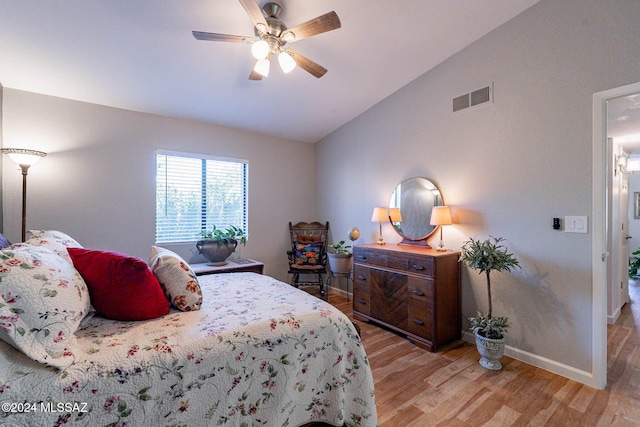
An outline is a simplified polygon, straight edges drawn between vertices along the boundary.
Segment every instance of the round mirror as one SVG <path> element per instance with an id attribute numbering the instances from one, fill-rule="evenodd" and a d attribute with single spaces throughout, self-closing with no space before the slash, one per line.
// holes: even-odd
<path id="1" fill-rule="evenodd" d="M 426 245 L 426 240 L 435 230 L 436 226 L 430 225 L 432 207 L 444 205 L 439 188 L 428 179 L 420 177 L 414 177 L 405 180 L 396 187 L 389 202 L 389 215 L 393 228 L 404 240 L 400 243 Z"/>

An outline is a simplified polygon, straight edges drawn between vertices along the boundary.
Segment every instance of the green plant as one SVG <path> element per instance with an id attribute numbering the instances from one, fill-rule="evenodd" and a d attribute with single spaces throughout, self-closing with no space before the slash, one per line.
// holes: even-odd
<path id="1" fill-rule="evenodd" d="M 241 228 L 233 225 L 231 225 L 227 228 L 223 230 L 218 228 L 214 225 L 211 231 L 207 231 L 205 230 L 201 231 L 201 234 L 204 239 L 212 239 L 225 242 L 228 242 L 235 239 L 238 243 L 245 245 L 248 237 Z"/>
<path id="2" fill-rule="evenodd" d="M 470 328 L 474 333 L 478 333 L 486 338 L 495 339 L 503 338 L 509 326 L 507 317 L 490 317 L 486 314 L 478 311 L 476 316 L 468 319 L 471 325 Z"/>
<path id="3" fill-rule="evenodd" d="M 334 253 L 337 254 L 347 254 L 351 253 L 347 250 L 353 246 L 349 245 L 345 245 L 345 241 L 341 240 L 339 243 L 330 245 L 331 248 L 334 249 Z"/>
<path id="4" fill-rule="evenodd" d="M 640 274 L 638 273 L 638 269 L 640 269 L 640 249 L 638 249 L 630 254 L 633 255 L 630 257 L 629 264 L 629 277 L 635 279 L 640 278 Z"/>
<path id="5" fill-rule="evenodd" d="M 514 255 L 508 252 L 506 247 L 501 242 L 505 239 L 491 237 L 483 241 L 471 238 L 462 244 L 460 261 L 472 269 L 477 270 L 479 274 L 485 273 L 486 279 L 489 309 L 488 313 L 477 312 L 477 316 L 469 318 L 472 330 L 487 338 L 502 338 L 508 327 L 508 319 L 505 317 L 492 317 L 492 310 L 491 279 L 491 271 L 511 271 L 512 268 L 519 267 L 519 262 Z"/>

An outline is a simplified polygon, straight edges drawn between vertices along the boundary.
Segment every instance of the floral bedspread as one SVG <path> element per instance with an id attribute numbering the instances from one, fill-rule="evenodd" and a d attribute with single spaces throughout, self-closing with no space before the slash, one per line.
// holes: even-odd
<path id="1" fill-rule="evenodd" d="M 66 425 L 93 426 L 293 426 L 320 420 L 332 425 L 375 426 L 377 422 L 372 375 L 364 350 L 353 326 L 345 315 L 327 303 L 270 277 L 251 273 L 200 276 L 204 302 L 201 310 L 189 312 L 172 311 L 161 318 L 140 322 L 117 322 L 98 317 L 86 318 L 69 347 L 77 356 L 77 362 L 62 372 L 35 362 L 5 343 L 0 341 L 0 426 L 53 426 Z"/>

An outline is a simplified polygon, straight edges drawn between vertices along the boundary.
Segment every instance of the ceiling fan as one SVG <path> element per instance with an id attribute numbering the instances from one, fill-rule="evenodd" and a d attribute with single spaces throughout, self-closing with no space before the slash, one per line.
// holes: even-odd
<path id="1" fill-rule="evenodd" d="M 251 52 L 256 59 L 256 63 L 249 76 L 249 80 L 260 80 L 264 77 L 268 76 L 271 56 L 277 56 L 279 64 L 285 73 L 292 71 L 297 65 L 319 79 L 326 73 L 327 69 L 290 48 L 285 46 L 290 43 L 319 34 L 340 28 L 341 23 L 336 13 L 332 11 L 291 28 L 287 28 L 279 19 L 283 9 L 279 4 L 272 2 L 266 3 L 261 10 L 255 0 L 239 0 L 253 22 L 255 36 L 241 36 L 195 31 L 191 32 L 197 40 L 252 43 Z"/>

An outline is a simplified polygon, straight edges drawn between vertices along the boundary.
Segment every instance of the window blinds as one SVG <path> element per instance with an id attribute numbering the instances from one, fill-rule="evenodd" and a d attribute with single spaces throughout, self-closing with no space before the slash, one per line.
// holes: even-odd
<path id="1" fill-rule="evenodd" d="M 186 154 L 158 152 L 156 154 L 156 243 L 190 242 L 200 239 L 202 231 L 211 231 L 215 225 L 217 229 L 224 229 L 231 225 L 239 226 L 247 233 L 247 185 L 248 165 L 245 160 L 211 158 Z"/>

